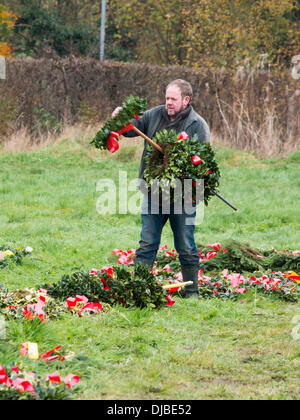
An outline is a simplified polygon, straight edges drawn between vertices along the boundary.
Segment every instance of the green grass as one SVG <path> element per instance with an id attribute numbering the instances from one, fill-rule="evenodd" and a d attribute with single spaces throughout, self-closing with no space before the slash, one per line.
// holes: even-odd
<path id="1" fill-rule="evenodd" d="M 158 311 L 125 309 L 121 307 L 95 317 L 78 319 L 67 314 L 61 319 L 40 325 L 9 321 L 6 326 L 7 339 L 0 341 L 0 363 L 23 363 L 27 369 L 47 374 L 61 368 L 62 374 L 71 372 L 81 377 L 80 393 L 75 398 L 89 399 L 299 399 L 298 375 L 299 363 L 299 340 L 292 339 L 293 317 L 299 314 L 299 305 L 251 294 L 243 296 L 238 302 L 224 302 L 217 299 L 193 302 L 176 298 L 175 306 Z M 92 150 L 71 140 L 66 140 L 57 146 L 46 147 L 37 152 L 0 154 L 0 243 L 20 247 L 32 246 L 34 250 L 33 255 L 25 257 L 21 266 L 11 265 L 0 271 L 0 283 L 11 289 L 24 288 L 57 281 L 62 275 L 80 268 L 89 269 L 115 263 L 111 251 L 115 248 L 137 248 L 141 226 L 139 214 L 101 216 L 95 209 L 100 193 L 96 191 L 97 181 L 106 178 L 119 179 L 119 170 L 127 171 L 129 181 L 137 176 L 139 162 L 133 148 L 123 146 L 115 156 Z M 300 249 L 299 199 L 300 195 L 300 152 L 285 156 L 266 160 L 259 160 L 250 154 L 225 148 L 217 148 L 217 156 L 222 175 L 220 193 L 238 207 L 238 212 L 233 211 L 217 198 L 213 198 L 205 211 L 204 221 L 196 229 L 196 242 L 203 244 L 231 239 L 246 242 L 255 247 Z M 38 342 L 42 353 L 62 343 L 64 349 L 76 352 L 73 360 L 60 363 L 33 362 L 18 355 L 19 343 L 30 340 Z M 166 225 L 161 242 L 172 248 L 173 242 L 170 227 Z"/>

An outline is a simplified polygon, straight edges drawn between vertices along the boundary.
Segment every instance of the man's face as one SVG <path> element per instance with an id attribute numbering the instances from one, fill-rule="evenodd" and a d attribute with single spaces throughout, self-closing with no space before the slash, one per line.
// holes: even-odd
<path id="1" fill-rule="evenodd" d="M 188 105 L 190 100 L 191 99 L 187 96 L 183 98 L 181 93 L 180 88 L 175 85 L 169 87 L 166 91 L 166 109 L 168 114 L 170 118 L 175 118 L 177 114 L 184 110 Z"/>

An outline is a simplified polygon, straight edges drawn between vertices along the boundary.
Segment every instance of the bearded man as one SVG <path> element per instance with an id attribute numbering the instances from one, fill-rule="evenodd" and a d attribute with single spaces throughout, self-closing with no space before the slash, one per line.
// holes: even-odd
<path id="1" fill-rule="evenodd" d="M 174 238 L 174 245 L 179 255 L 182 275 L 185 282 L 192 281 L 192 285 L 186 286 L 186 297 L 198 299 L 198 284 L 199 254 L 194 239 L 196 211 L 196 204 L 192 213 L 187 213 L 184 208 L 180 214 L 174 211 L 172 204 L 167 215 L 160 207 L 159 214 L 151 212 L 151 200 L 146 192 L 142 207 L 142 228 L 140 238 L 139 247 L 136 252 L 135 264 L 141 263 L 152 268 L 160 245 L 162 229 L 169 219 Z M 210 130 L 205 120 L 193 109 L 192 102 L 193 93 L 192 86 L 186 80 L 178 79 L 168 84 L 165 94 L 165 104 L 153 108 L 145 112 L 141 119 L 133 121 L 134 126 L 152 139 L 157 133 L 164 129 L 168 131 L 173 129 L 178 133 L 185 132 L 190 137 L 197 135 L 200 143 L 210 142 Z M 145 168 L 145 158 L 147 151 L 147 142 L 145 142 L 139 170 L 139 179 L 143 181 L 143 175 Z M 133 137 L 138 136 L 134 130 L 123 134 L 127 137 Z M 113 112 L 112 117 L 116 116 L 120 110 L 120 106 Z"/>

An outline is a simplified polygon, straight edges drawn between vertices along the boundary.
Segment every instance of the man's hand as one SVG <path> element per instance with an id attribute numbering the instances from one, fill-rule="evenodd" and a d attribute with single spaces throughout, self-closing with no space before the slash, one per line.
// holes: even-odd
<path id="1" fill-rule="evenodd" d="M 117 117 L 117 116 L 122 109 L 122 107 L 117 107 L 113 112 L 111 116 L 111 118 L 113 118 Z"/>

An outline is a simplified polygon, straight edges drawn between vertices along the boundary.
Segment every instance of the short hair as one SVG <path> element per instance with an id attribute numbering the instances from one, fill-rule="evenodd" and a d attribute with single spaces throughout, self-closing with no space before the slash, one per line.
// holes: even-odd
<path id="1" fill-rule="evenodd" d="M 189 96 L 190 98 L 190 103 L 192 100 L 193 94 L 193 90 L 191 84 L 188 82 L 182 79 L 177 79 L 175 80 L 174 80 L 168 84 L 167 89 L 172 86 L 174 85 L 178 87 L 180 89 L 182 96 L 182 97 Z"/>

